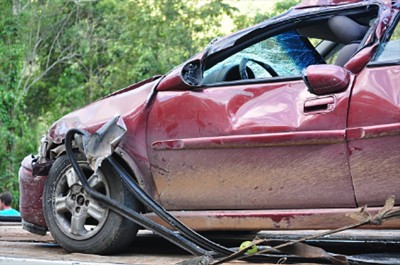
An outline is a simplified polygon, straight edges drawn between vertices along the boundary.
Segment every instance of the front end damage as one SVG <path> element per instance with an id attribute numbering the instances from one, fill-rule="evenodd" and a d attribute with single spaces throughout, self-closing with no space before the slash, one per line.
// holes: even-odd
<path id="1" fill-rule="evenodd" d="M 21 163 L 19 174 L 20 198 L 20 210 L 22 221 L 22 225 L 23 229 L 35 234 L 41 235 L 45 235 L 48 229 L 45 221 L 43 207 L 43 192 L 47 176 L 50 169 L 56 158 L 65 152 L 65 144 L 55 144 L 48 133 L 42 137 L 38 154 L 37 156 L 29 155 L 25 157 Z"/>
<path id="2" fill-rule="evenodd" d="M 32 166 L 36 158 L 29 154 L 22 162 L 19 172 L 20 200 L 20 210 L 22 221 L 23 230 L 24 229 L 32 233 L 41 235 L 45 235 L 47 231 L 47 226 L 45 222 L 42 204 L 43 204 L 42 200 L 43 190 L 46 178 L 46 175 L 34 175 Z"/>
<path id="3" fill-rule="evenodd" d="M 19 173 L 20 193 L 20 211 L 24 229 L 30 232 L 41 235 L 45 234 L 47 230 L 47 226 L 44 217 L 42 195 L 47 175 L 54 162 L 60 155 L 65 153 L 65 145 L 64 143 L 65 135 L 70 128 L 79 128 L 94 132 L 107 121 L 111 119 L 114 114 L 118 113 L 122 116 L 130 116 L 128 127 L 131 131 L 135 133 L 135 139 L 126 139 L 126 146 L 138 146 L 143 143 L 144 131 L 140 129 L 144 127 L 145 108 L 148 102 L 161 78 L 157 76 L 120 90 L 69 114 L 54 123 L 47 133 L 42 137 L 38 154 L 34 156 L 29 154 L 22 162 Z M 129 150 L 127 157 L 141 157 L 146 164 L 145 149 Z M 134 161 L 130 161 L 132 168 Z"/>
<path id="4" fill-rule="evenodd" d="M 21 163 L 19 174 L 20 200 L 20 210 L 23 229 L 35 234 L 45 235 L 47 231 L 47 227 L 44 216 L 43 205 L 43 191 L 47 175 L 55 159 L 61 154 L 65 152 L 65 145 L 61 144 L 56 144 L 50 136 L 48 133 L 42 137 L 37 156 L 30 155 L 26 156 Z"/>

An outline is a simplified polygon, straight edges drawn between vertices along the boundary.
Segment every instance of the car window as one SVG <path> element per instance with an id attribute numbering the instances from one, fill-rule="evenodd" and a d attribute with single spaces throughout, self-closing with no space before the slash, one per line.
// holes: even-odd
<path id="1" fill-rule="evenodd" d="M 243 79 L 240 72 L 245 67 L 250 79 L 261 79 L 275 76 L 284 77 L 301 75 L 301 71 L 308 66 L 314 64 L 318 64 L 322 62 L 321 58 L 309 41 L 294 30 L 291 30 L 274 36 L 252 45 L 227 58 L 204 72 L 203 77 L 203 83 L 211 83 L 223 81 L 230 81 Z"/>
<path id="2" fill-rule="evenodd" d="M 388 41 L 384 43 L 380 47 L 374 60 L 374 62 L 382 62 L 399 61 L 400 59 L 400 25 L 399 20 L 400 16 L 397 16 L 398 20 L 396 25 Z"/>
<path id="3" fill-rule="evenodd" d="M 206 86 L 211 85 L 224 86 L 225 82 L 259 80 L 267 79 L 269 83 L 273 78 L 286 79 L 300 78 L 303 70 L 311 65 L 322 64 L 334 64 L 344 66 L 364 44 L 363 40 L 371 30 L 371 23 L 378 15 L 378 6 L 361 7 L 356 13 L 353 9 L 350 13 L 343 12 L 317 17 L 300 18 L 293 23 L 292 21 L 279 23 L 273 27 L 258 28 L 235 40 L 223 40 L 219 44 L 218 40 L 212 47 L 212 52 L 205 57 L 202 67 L 202 79 L 201 84 Z"/>

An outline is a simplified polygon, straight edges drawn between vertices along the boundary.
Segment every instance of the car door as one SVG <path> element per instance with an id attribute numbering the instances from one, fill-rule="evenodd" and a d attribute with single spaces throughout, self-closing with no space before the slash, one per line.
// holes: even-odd
<path id="1" fill-rule="evenodd" d="M 378 206 L 384 204 L 386 198 L 390 195 L 400 196 L 400 95 L 400 30 L 399 15 L 397 15 L 387 33 L 387 41 L 383 41 L 374 59 L 369 64 L 358 76 L 354 85 L 349 114 L 349 126 L 348 133 L 351 173 L 353 177 L 356 198 L 359 205 Z"/>
<path id="2" fill-rule="evenodd" d="M 345 134 L 350 89 L 337 93 L 321 96 L 310 93 L 301 77 L 302 63 L 314 64 L 314 58 L 296 63 L 293 58 L 299 58 L 299 54 L 291 56 L 286 52 L 287 47 L 278 47 L 279 37 L 287 43 L 287 38 L 293 32 L 284 36 L 280 34 L 270 43 L 272 38 L 262 41 L 228 57 L 205 71 L 202 89 L 179 91 L 158 91 L 151 108 L 148 119 L 147 143 L 153 177 L 162 204 L 168 209 L 280 209 L 342 207 L 355 207 L 355 202 L 348 162 Z M 279 76 L 274 77 L 268 67 L 256 61 L 267 58 Z M 255 79 L 243 80 L 240 73 L 244 68 L 248 76 Z M 303 57 L 308 57 L 304 51 L 299 51 Z M 297 43 L 296 49 L 305 44 Z"/>

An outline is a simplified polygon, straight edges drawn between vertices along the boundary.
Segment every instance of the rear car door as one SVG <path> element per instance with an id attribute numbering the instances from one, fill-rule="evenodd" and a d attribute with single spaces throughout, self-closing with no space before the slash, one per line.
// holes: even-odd
<path id="1" fill-rule="evenodd" d="M 357 77 L 353 90 L 349 114 L 349 127 L 348 131 L 350 167 L 353 178 L 356 198 L 359 205 L 378 206 L 383 204 L 389 195 L 400 197 L 400 99 L 400 27 L 398 10 L 393 17 L 392 25 L 387 32 L 386 39 L 380 46 L 375 57 Z"/>
<path id="2" fill-rule="evenodd" d="M 153 176 L 160 200 L 166 209 L 273 209 L 347 207 L 355 207 L 354 195 L 349 169 L 345 133 L 350 89 L 334 94 L 320 96 L 310 93 L 301 76 L 301 71 L 310 64 L 318 64 L 318 57 L 312 47 L 294 31 L 289 30 L 254 44 L 209 67 L 205 73 L 201 89 L 181 91 L 159 91 L 149 112 L 147 144 Z M 275 72 L 268 70 L 267 61 Z"/>

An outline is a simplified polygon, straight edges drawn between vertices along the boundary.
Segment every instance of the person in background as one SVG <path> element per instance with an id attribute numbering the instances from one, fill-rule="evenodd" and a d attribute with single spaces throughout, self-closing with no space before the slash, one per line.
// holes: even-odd
<path id="1" fill-rule="evenodd" d="M 0 194 L 0 216 L 20 216 L 20 213 L 16 210 L 11 207 L 12 200 L 12 196 L 10 192 L 4 192 Z"/>

